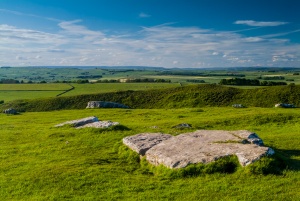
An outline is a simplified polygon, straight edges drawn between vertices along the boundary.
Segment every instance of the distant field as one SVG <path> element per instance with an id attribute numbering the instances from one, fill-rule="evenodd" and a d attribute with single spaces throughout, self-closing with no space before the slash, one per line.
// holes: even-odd
<path id="1" fill-rule="evenodd" d="M 31 99 L 51 97 L 55 97 L 59 94 L 71 88 L 70 84 L 58 83 L 53 83 L 51 84 L 0 84 L 0 100 L 4 100 L 5 102 L 20 99 Z M 176 87 L 181 86 L 177 83 L 97 83 L 93 84 L 72 84 L 75 88 L 61 96 L 69 96 L 85 94 L 90 94 L 101 93 L 122 91 L 131 90 L 141 90 L 158 89 Z"/>
<path id="2" fill-rule="evenodd" d="M 4 100 L 5 102 L 22 99 L 33 99 L 51 97 L 56 97 L 56 95 L 62 92 L 56 91 L 0 91 L 0 100 Z"/>
<path id="3" fill-rule="evenodd" d="M 75 89 L 63 95 L 64 96 L 70 96 L 84 94 L 91 94 L 100 93 L 113 92 L 131 90 L 141 90 L 158 89 L 176 87 L 181 86 L 177 83 L 96 83 L 94 84 L 72 84 L 75 88 Z"/>
<path id="4" fill-rule="evenodd" d="M 41 91 L 49 91 L 47 90 L 56 91 L 63 91 L 68 89 L 72 87 L 71 86 L 67 84 L 61 83 L 52 83 L 50 84 L 0 84 L 0 91 L 4 90 L 5 91 L 12 91 L 17 90 L 17 91 L 21 90 L 24 91 L 28 90 Z"/>
<path id="5" fill-rule="evenodd" d="M 54 97 L 59 94 L 71 88 L 71 86 L 67 84 L 61 83 L 56 84 L 52 83 L 54 84 L 0 84 L 0 100 L 4 100 L 5 102 L 20 99 L 32 99 L 48 97 Z"/>

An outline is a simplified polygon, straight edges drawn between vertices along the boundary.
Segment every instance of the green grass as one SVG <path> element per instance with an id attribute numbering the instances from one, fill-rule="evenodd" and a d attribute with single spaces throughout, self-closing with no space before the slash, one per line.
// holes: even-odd
<path id="1" fill-rule="evenodd" d="M 62 91 L 66 90 L 70 88 L 70 85 L 62 83 L 49 83 L 45 84 L 0 84 L 0 91 Z"/>
<path id="2" fill-rule="evenodd" d="M 34 99 L 45 98 L 50 97 L 48 98 L 55 97 L 56 97 L 56 95 L 64 91 L 29 91 L 31 92 L 25 91 L 17 91 L 19 92 L 13 91 L 0 91 L 0 100 L 4 100 L 5 102 L 17 100 L 22 99 Z"/>
<path id="3" fill-rule="evenodd" d="M 6 102 L 16 100 L 25 99 L 29 99 L 46 98 L 55 97 L 59 94 L 71 88 L 70 84 L 58 83 L 50 83 L 46 84 L 0 84 L 0 100 L 4 100 Z M 94 94 L 101 93 L 116 92 L 130 90 L 138 90 L 165 89 L 174 87 L 178 87 L 180 85 L 177 83 L 106 83 L 84 84 L 71 84 L 76 88 L 62 95 L 63 96 L 71 96 L 87 94 Z"/>
<path id="4" fill-rule="evenodd" d="M 149 109 L 159 108 L 163 109 L 172 108 L 182 108 L 187 107 L 191 108 L 213 106 L 231 106 L 234 104 L 242 104 L 248 107 L 274 107 L 275 104 L 280 103 L 290 103 L 299 106 L 300 104 L 300 86 L 294 85 L 247 89 L 242 89 L 212 84 L 202 84 L 198 85 L 191 85 L 180 87 L 175 87 L 159 89 L 134 91 L 130 90 L 116 92 L 92 94 L 86 94 L 75 96 L 66 96 L 74 90 L 63 95 L 65 97 L 38 99 L 40 100 L 34 100 L 16 101 L 10 102 L 0 105 L 1 109 L 11 108 L 11 107 L 19 111 L 47 111 L 65 109 L 84 109 L 89 101 L 108 101 L 120 103 L 129 106 L 130 108 Z M 98 87 L 103 85 L 94 85 Z M 106 86 L 112 86 L 113 84 Z"/>
<path id="5" fill-rule="evenodd" d="M 10 115 L 0 114 L 0 162 L 0 200 L 7 200 L 259 200 L 299 200 L 300 172 L 300 151 L 299 147 L 300 137 L 300 109 L 250 108 L 240 109 L 217 107 L 208 108 L 164 109 L 139 109 L 135 110 L 127 109 L 117 109 L 65 110 L 61 111 L 22 113 L 18 115 Z M 143 132 L 161 132 L 175 135 L 199 129 L 224 129 L 229 130 L 246 129 L 256 132 L 264 141 L 267 146 L 272 146 L 288 166 L 280 175 L 268 174 L 252 174 L 245 170 L 240 168 L 234 173 L 227 174 L 223 173 L 201 174 L 197 176 L 175 177 L 167 177 L 145 170 L 142 163 L 132 163 L 123 159 L 115 148 L 120 144 L 123 137 Z M 94 115 L 103 120 L 118 121 L 130 130 L 111 129 L 107 131 L 88 128 L 81 130 L 74 129 L 70 127 L 54 128 L 54 125 L 70 120 Z M 171 128 L 181 123 L 189 123 L 194 128 L 182 130 Z"/>
<path id="6" fill-rule="evenodd" d="M 92 76 L 87 79 L 94 80 L 93 76 L 102 76 L 102 79 L 138 78 L 158 78 L 169 79 L 173 82 L 186 82 L 187 79 L 202 79 L 209 83 L 219 83 L 220 79 L 227 78 L 232 78 L 232 76 L 218 76 L 222 74 L 225 75 L 229 73 L 240 74 L 244 74 L 246 79 L 256 79 L 261 76 L 274 76 L 279 75 L 283 76 L 287 79 L 293 79 L 292 83 L 300 84 L 300 75 L 292 75 L 296 72 L 299 72 L 299 68 L 231 68 L 217 69 L 213 68 L 209 69 L 170 69 L 154 68 L 140 67 L 139 69 L 134 67 L 126 67 L 132 70 L 118 69 L 114 69 L 114 67 L 110 67 L 109 69 L 101 69 L 101 67 L 91 67 L 85 68 L 72 66 L 74 67 L 53 68 L 39 67 L 22 67 L 4 68 L 0 68 L 0 79 L 14 79 L 26 82 L 30 81 L 37 82 L 43 81 L 52 82 L 65 80 L 70 81 L 78 80 L 80 76 Z M 206 75 L 204 76 L 192 76 L 194 72 L 194 75 Z M 186 75 L 182 75 L 182 73 L 186 73 Z M 291 83 L 289 80 L 287 83 Z"/>
<path id="7" fill-rule="evenodd" d="M 134 91 L 140 90 L 159 89 L 163 89 L 175 87 L 177 87 L 180 85 L 177 83 L 96 83 L 94 84 L 72 84 L 75 88 L 75 89 L 63 95 L 64 96 L 70 96 L 86 94 L 94 94 L 101 93 L 116 92 L 130 90 L 136 90 Z"/>
<path id="8" fill-rule="evenodd" d="M 60 84 L 55 83 L 51 84 L 0 84 L 0 100 L 4 100 L 5 102 L 10 101 L 22 99 L 33 99 L 42 98 L 55 97 L 59 94 L 66 90 L 67 90 L 72 87 L 71 86 L 67 84 L 60 83 Z"/>

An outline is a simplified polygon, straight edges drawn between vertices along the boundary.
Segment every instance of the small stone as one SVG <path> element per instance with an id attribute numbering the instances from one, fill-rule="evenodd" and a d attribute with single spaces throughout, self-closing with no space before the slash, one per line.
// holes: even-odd
<path id="1" fill-rule="evenodd" d="M 237 108 L 245 108 L 245 106 L 241 104 L 233 104 L 232 107 Z"/>
<path id="2" fill-rule="evenodd" d="M 95 122 L 99 121 L 97 117 L 93 116 L 89 117 L 88 117 L 76 120 L 68 121 L 57 125 L 54 127 L 60 127 L 66 125 L 71 125 L 75 127 L 77 127 L 82 126 L 86 124 Z"/>
<path id="3" fill-rule="evenodd" d="M 82 126 L 77 127 L 77 129 L 90 127 L 97 128 L 107 128 L 117 125 L 119 125 L 119 122 L 105 121 L 97 121 L 99 122 L 95 122 L 87 124 L 86 124 Z"/>
<path id="4" fill-rule="evenodd" d="M 99 101 L 89 101 L 86 108 L 129 108 L 128 106 L 118 103 L 113 102 Z"/>
<path id="5" fill-rule="evenodd" d="M 99 121 L 97 117 L 93 116 L 91 117 L 89 117 L 81 119 L 69 121 L 57 125 L 54 127 L 60 127 L 66 125 L 71 125 L 78 129 L 89 127 L 100 128 L 108 128 L 117 125 L 119 125 L 119 122 L 105 121 Z"/>
<path id="6" fill-rule="evenodd" d="M 15 109 L 11 108 L 4 110 L 3 113 L 8 114 L 12 114 L 13 115 L 17 114 L 17 111 Z"/>
<path id="7" fill-rule="evenodd" d="M 154 129 L 158 129 L 160 127 L 156 126 L 151 126 L 150 128 Z"/>
<path id="8" fill-rule="evenodd" d="M 278 108 L 296 108 L 296 106 L 292 104 L 283 103 L 282 103 L 275 104 L 275 107 Z"/>
<path id="9" fill-rule="evenodd" d="M 180 123 L 182 124 L 179 124 L 175 126 L 171 127 L 174 128 L 191 128 L 193 127 L 189 124 L 185 123 Z"/>

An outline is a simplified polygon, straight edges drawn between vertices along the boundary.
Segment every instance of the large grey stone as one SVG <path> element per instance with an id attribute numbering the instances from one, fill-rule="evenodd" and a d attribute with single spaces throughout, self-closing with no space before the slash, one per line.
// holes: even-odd
<path id="1" fill-rule="evenodd" d="M 86 108 L 129 108 L 128 106 L 118 103 L 113 102 L 99 101 L 89 101 Z"/>
<path id="2" fill-rule="evenodd" d="M 132 149 L 142 155 L 145 155 L 147 160 L 154 165 L 158 165 L 162 164 L 170 168 L 183 168 L 190 164 L 203 163 L 209 163 L 226 156 L 236 155 L 241 165 L 244 166 L 248 165 L 261 158 L 262 156 L 275 154 L 272 148 L 260 146 L 264 144 L 261 139 L 253 132 L 243 130 L 239 131 L 206 130 L 198 130 L 198 131 L 187 133 L 172 137 L 170 135 L 165 139 L 163 134 L 152 134 L 148 133 L 140 134 L 123 139 L 123 142 Z M 127 142 L 130 137 L 130 144 Z M 151 143 L 157 141 L 159 143 Z"/>
<path id="3" fill-rule="evenodd" d="M 145 155 L 146 151 L 150 150 L 149 149 L 165 140 L 172 138 L 173 136 L 168 134 L 154 133 L 142 133 L 140 134 L 123 138 L 123 143 L 141 155 Z"/>

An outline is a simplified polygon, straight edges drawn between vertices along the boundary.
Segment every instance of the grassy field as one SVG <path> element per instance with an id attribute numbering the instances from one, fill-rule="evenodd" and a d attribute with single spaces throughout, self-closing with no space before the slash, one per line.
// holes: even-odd
<path id="1" fill-rule="evenodd" d="M 245 68 L 229 68 L 217 69 L 213 68 L 209 69 L 176 69 L 141 67 L 125 67 L 121 68 L 115 67 L 111 67 L 107 68 L 103 67 L 86 67 L 66 66 L 64 67 L 51 68 L 47 67 L 22 67 L 0 68 L 0 80 L 5 79 L 12 79 L 25 82 L 25 83 L 29 81 L 36 82 L 47 81 L 45 82 L 66 81 L 76 81 L 82 79 L 87 79 L 91 81 L 95 81 L 99 79 L 104 80 L 127 78 L 131 78 L 135 79 L 140 78 L 150 78 L 167 79 L 173 82 L 180 82 L 184 83 L 188 80 L 203 80 L 208 83 L 218 83 L 222 79 L 237 77 L 233 75 L 243 75 L 247 79 L 256 79 L 259 77 L 263 78 L 266 77 L 283 76 L 288 84 L 291 83 L 300 84 L 299 68 L 261 68 L 257 67 Z"/>
<path id="2" fill-rule="evenodd" d="M 64 91 L 0 91 L 0 100 L 4 100 L 6 102 L 22 99 L 34 99 L 45 98 L 56 97 L 56 95 Z"/>
<path id="3" fill-rule="evenodd" d="M 135 91 L 139 90 L 160 89 L 175 87 L 181 86 L 177 83 L 96 83 L 94 84 L 72 84 L 75 88 L 75 89 L 63 95 L 64 96 L 71 96 L 85 94 L 92 94 L 101 93 L 114 92 L 130 90 L 135 90 Z"/>
<path id="4" fill-rule="evenodd" d="M 50 97 L 54 97 L 59 94 L 71 88 L 71 86 L 67 84 L 61 83 L 52 83 L 50 84 L 0 84 L 0 100 L 4 100 L 5 102 L 14 100 L 23 99 L 33 99 Z"/>
<path id="5" fill-rule="evenodd" d="M 55 97 L 65 91 L 71 88 L 70 84 L 61 83 L 50 83 L 46 84 L 0 84 L 0 100 L 4 100 L 5 102 L 14 100 L 23 99 L 31 99 L 44 98 Z M 158 89 L 169 88 L 179 86 L 181 86 L 177 83 L 106 83 L 84 84 L 71 84 L 75 89 L 66 93 L 61 96 L 69 96 L 87 94 L 114 92 L 130 90 L 141 90 Z"/>
<path id="6" fill-rule="evenodd" d="M 299 200 L 300 172 L 300 120 L 299 109 L 257 108 L 238 109 L 221 107 L 208 107 L 210 108 L 176 109 L 144 109 L 130 110 L 112 109 L 68 110 L 49 112 L 25 113 L 11 116 L 0 114 L 0 127 L 1 131 L 0 140 L 0 200 L 7 200 Z M 142 166 L 138 163 L 131 163 L 121 158 L 116 149 L 121 142 L 123 137 L 144 132 L 161 132 L 175 135 L 199 129 L 226 129 L 230 130 L 245 129 L 256 132 L 264 141 L 266 146 L 272 146 L 284 159 L 288 166 L 280 175 L 261 175 L 251 174 L 240 167 L 234 174 L 223 174 L 219 173 L 181 178 L 172 178 L 143 171 Z M 110 130 L 85 129 L 79 130 L 69 127 L 55 128 L 54 125 L 70 120 L 96 115 L 101 120 L 119 121 L 127 130 L 114 129 Z M 193 129 L 179 130 L 171 127 L 180 123 L 187 123 L 192 124 Z"/>
<path id="7" fill-rule="evenodd" d="M 51 83 L 49 84 L 0 84 L 0 91 L 64 91 L 70 88 L 70 85 L 62 83 Z"/>

